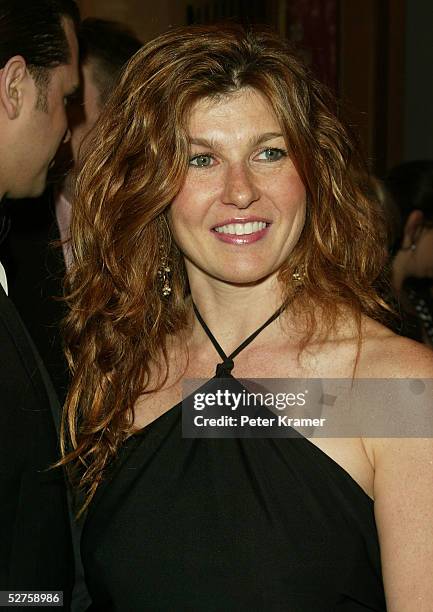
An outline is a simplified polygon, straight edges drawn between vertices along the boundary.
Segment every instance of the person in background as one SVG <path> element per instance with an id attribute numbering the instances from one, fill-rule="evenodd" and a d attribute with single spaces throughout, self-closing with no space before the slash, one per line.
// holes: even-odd
<path id="1" fill-rule="evenodd" d="M 141 41 L 134 35 L 132 31 L 121 23 L 97 18 L 88 18 L 83 20 L 80 32 L 80 47 L 82 86 L 79 97 L 70 107 L 69 114 L 72 135 L 68 146 L 70 146 L 72 167 L 66 176 L 57 195 L 55 205 L 57 222 L 63 244 L 64 257 L 67 268 L 71 261 L 68 243 L 71 212 L 71 201 L 73 197 L 75 186 L 75 170 L 78 160 L 81 143 L 90 131 L 97 119 L 105 102 L 115 87 L 121 75 L 123 67 L 142 45 Z"/>
<path id="2" fill-rule="evenodd" d="M 40 357 L 11 299 L 7 296 L 9 280 L 1 265 L 0 308 L 0 486 L 2 500 L 0 511 L 0 591 L 63 591 L 65 610 L 70 608 L 74 572 L 73 549 L 64 475 L 61 470 L 47 470 L 58 458 L 58 437 L 56 433 L 59 417 L 58 401 Z M 77 29 L 79 22 L 78 8 L 73 0 L 0 0 L 0 176 L 1 226 L 5 231 L 9 224 L 4 208 L 4 200 L 40 196 L 45 188 L 47 174 L 61 142 L 69 139 L 65 103 L 79 86 Z M 30 211 L 32 204 L 30 199 L 27 203 Z"/>
<path id="3" fill-rule="evenodd" d="M 11 207 L 12 227 L 7 240 L 3 247 L 3 259 L 8 272 L 10 293 L 22 318 L 26 324 L 47 367 L 59 398 L 63 403 L 69 380 L 69 376 L 59 331 L 59 324 L 64 314 L 63 302 L 57 298 L 63 294 L 62 283 L 65 269 L 70 263 L 68 242 L 71 208 L 70 203 L 74 189 L 74 170 L 82 140 L 92 128 L 104 103 L 116 85 L 124 65 L 141 46 L 141 42 L 123 24 L 97 18 L 89 18 L 82 21 L 79 34 L 81 85 L 80 89 L 67 106 L 71 138 L 61 149 L 57 157 L 57 166 L 53 170 L 53 176 L 66 167 L 66 173 L 47 189 L 43 196 L 29 208 L 28 202 L 17 202 Z M 52 245 L 62 239 L 62 248 L 56 248 Z"/>
<path id="4" fill-rule="evenodd" d="M 396 296 L 402 321 L 398 332 L 433 347 L 433 160 L 419 160 L 404 163 L 391 169 L 385 178 L 384 183 L 386 193 L 393 206 L 394 216 L 398 221 L 398 231 L 394 232 L 394 239 L 390 249 L 392 258 L 391 269 L 392 286 Z"/>

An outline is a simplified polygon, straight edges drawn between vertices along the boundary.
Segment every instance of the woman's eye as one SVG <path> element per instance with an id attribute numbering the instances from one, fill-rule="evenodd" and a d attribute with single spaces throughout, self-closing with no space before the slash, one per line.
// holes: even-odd
<path id="1" fill-rule="evenodd" d="M 272 162 L 280 160 L 282 158 L 287 156 L 287 152 L 282 149 L 276 148 L 267 148 L 259 153 L 257 157 L 260 161 L 265 161 Z"/>
<path id="2" fill-rule="evenodd" d="M 194 156 L 190 158 L 189 163 L 190 166 L 202 167 L 206 167 L 211 166 L 214 160 L 211 156 L 212 155 L 204 154 L 200 154 Z"/>

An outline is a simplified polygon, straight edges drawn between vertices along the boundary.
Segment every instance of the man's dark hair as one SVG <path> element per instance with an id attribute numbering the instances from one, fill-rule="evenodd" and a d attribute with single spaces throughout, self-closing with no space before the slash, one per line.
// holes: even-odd
<path id="1" fill-rule="evenodd" d="M 38 107 L 43 107 L 46 102 L 46 91 L 49 80 L 49 69 L 70 62 L 70 52 L 62 22 L 63 17 L 71 19 L 78 30 L 79 22 L 79 10 L 74 0 L 0 0 L 0 70 L 10 58 L 16 55 L 23 56 L 38 87 L 39 93 Z"/>
<path id="2" fill-rule="evenodd" d="M 96 18 L 87 18 L 81 22 L 79 37 L 80 53 L 80 63 L 85 63 L 90 60 L 94 63 L 93 77 L 100 96 L 100 100 L 104 100 L 119 78 L 123 67 L 140 48 L 142 43 L 129 28 L 118 22 Z"/>

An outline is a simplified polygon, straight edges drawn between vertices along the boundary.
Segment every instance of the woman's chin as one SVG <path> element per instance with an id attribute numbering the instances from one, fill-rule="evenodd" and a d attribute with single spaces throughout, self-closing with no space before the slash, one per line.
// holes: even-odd
<path id="1" fill-rule="evenodd" d="M 203 258 L 200 262 L 197 257 L 194 261 L 185 256 L 185 263 L 190 283 L 196 278 L 206 276 L 209 280 L 213 280 L 236 286 L 255 285 L 259 284 L 274 275 L 276 276 L 282 263 L 274 261 L 273 263 L 262 261 L 258 259 L 247 261 L 237 261 L 221 259 L 219 262 L 208 262 Z"/>
<path id="2" fill-rule="evenodd" d="M 276 272 L 268 269 L 262 270 L 256 268 L 249 270 L 222 270 L 218 273 L 214 274 L 214 278 L 230 285 L 239 286 L 252 286 L 257 285 L 266 280 Z"/>

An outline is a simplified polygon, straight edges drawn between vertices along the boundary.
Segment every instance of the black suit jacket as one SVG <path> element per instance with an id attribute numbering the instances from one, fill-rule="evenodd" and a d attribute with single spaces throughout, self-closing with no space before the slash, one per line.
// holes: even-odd
<path id="1" fill-rule="evenodd" d="M 62 345 L 59 324 L 66 311 L 64 303 L 53 298 L 62 295 L 62 284 L 65 268 L 62 249 L 53 247 L 52 242 L 60 239 L 54 209 L 53 188 L 48 188 L 39 199 L 6 202 L 8 221 L 5 225 L 7 232 L 0 245 L 0 260 L 6 269 L 9 295 L 28 331 L 47 370 L 61 404 L 63 404 L 69 382 L 69 376 Z M 87 609 L 89 598 L 85 587 L 82 566 L 79 554 L 79 540 L 81 526 L 72 520 L 71 525 L 75 556 L 75 570 L 76 578 L 72 602 L 72 612 L 78 612 Z M 52 414 L 56 421 L 60 421 L 60 408 L 57 404 Z M 47 426 L 45 432 L 48 442 L 52 446 L 51 426 Z M 52 397 L 51 405 L 56 403 L 56 399 Z M 51 389 L 50 380 L 45 383 Z M 46 372 L 42 366 L 40 373 Z M 23 517 L 24 522 L 30 518 Z M 43 438 L 39 441 L 43 446 Z M 11 432 L 12 440 L 15 433 Z M 11 500 L 14 494 L 11 490 Z"/>
<path id="2" fill-rule="evenodd" d="M 37 352 L 13 304 L 0 285 L 0 488 L 1 494 L 0 515 L 0 590 L 64 590 L 65 610 L 69 609 L 74 573 L 73 554 L 64 475 L 62 470 L 46 470 L 58 458 L 59 452 L 55 424 L 59 411 L 58 402 Z"/>
<path id="3" fill-rule="evenodd" d="M 60 329 L 60 323 L 66 312 L 65 303 L 55 298 L 61 297 L 63 293 L 62 283 L 65 272 L 65 266 L 61 247 L 54 247 L 52 242 L 60 240 L 54 209 L 53 189 L 48 187 L 42 197 L 36 199 L 12 201 L 8 202 L 10 222 L 10 230 L 0 246 L 0 260 L 6 269 L 8 284 L 8 293 L 33 340 L 50 376 L 60 402 L 64 402 L 69 382 L 68 370 L 63 351 Z"/>

